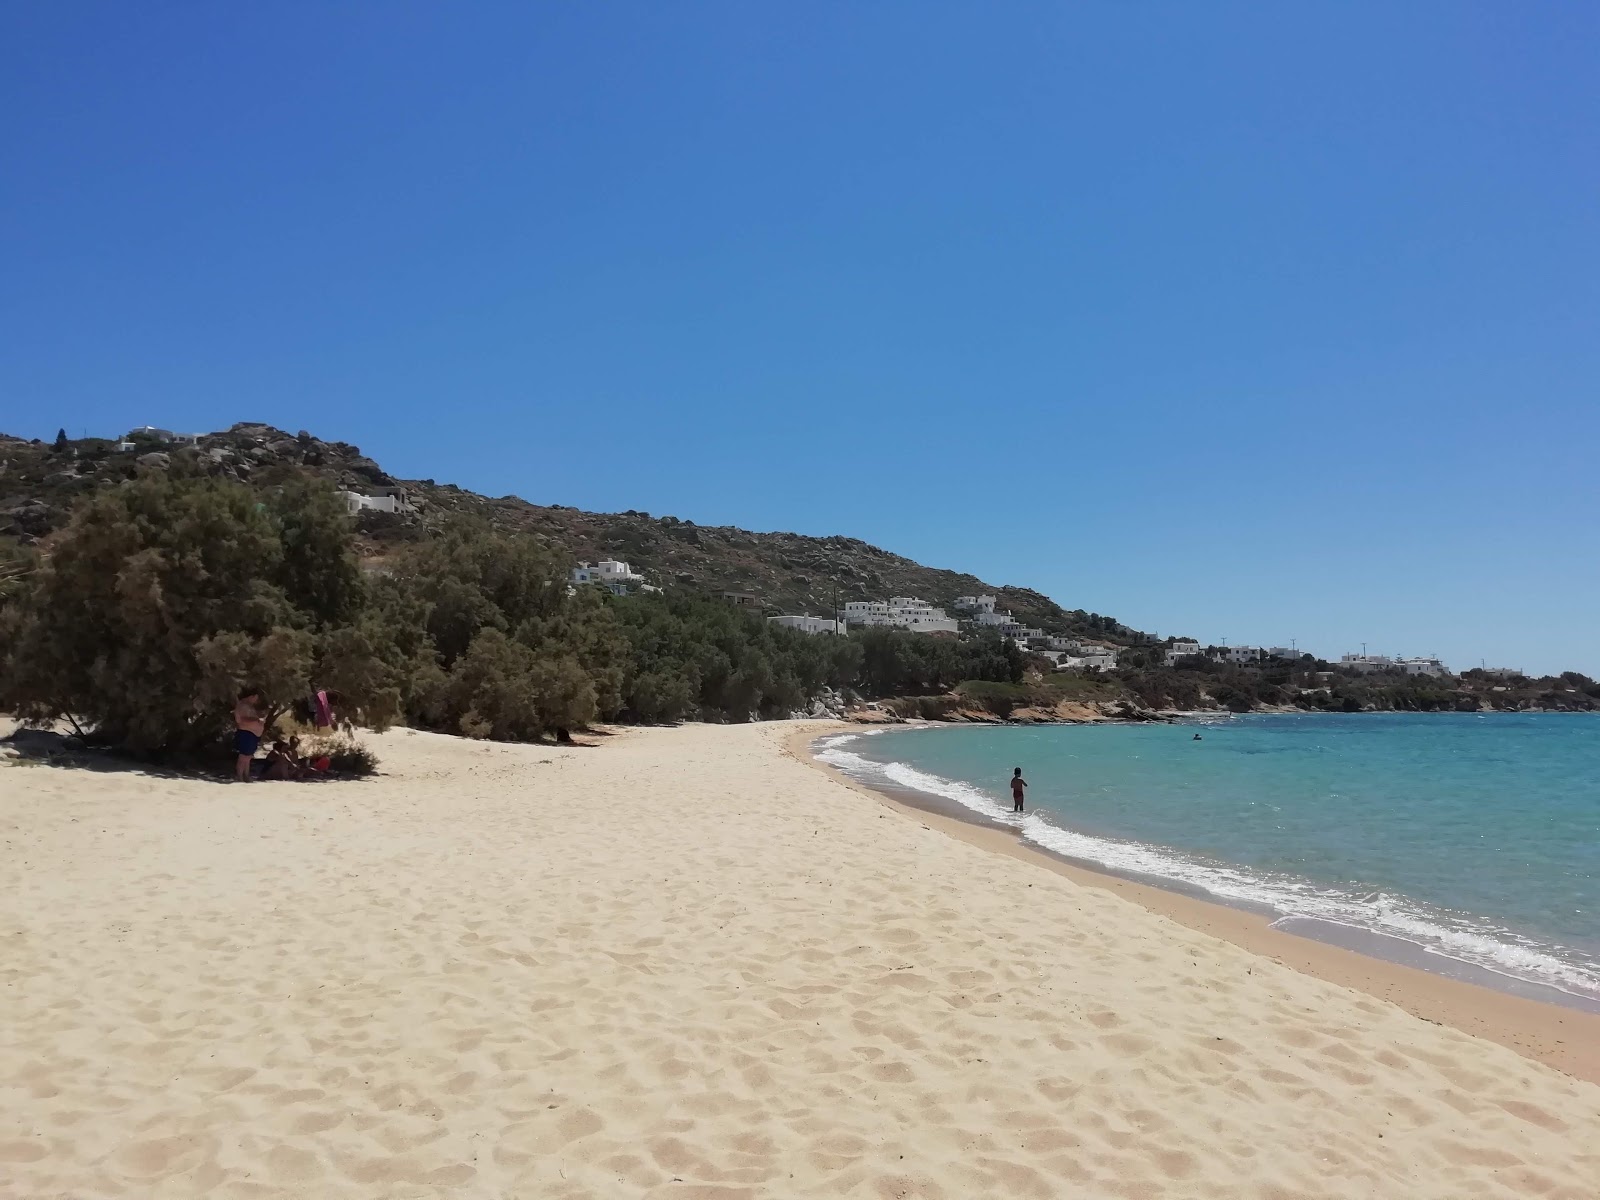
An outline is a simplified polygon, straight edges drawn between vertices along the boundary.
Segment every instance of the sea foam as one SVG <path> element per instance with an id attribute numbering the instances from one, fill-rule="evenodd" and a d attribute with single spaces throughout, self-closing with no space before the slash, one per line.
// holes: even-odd
<path id="1" fill-rule="evenodd" d="M 1000 825 L 1014 828 L 1024 840 L 1057 854 L 1120 874 L 1143 876 L 1156 883 L 1181 884 L 1231 903 L 1270 910 L 1278 919 L 1303 918 L 1334 924 L 1354 931 L 1399 939 L 1427 953 L 1477 967 L 1507 978 L 1552 988 L 1583 1001 L 1600 1003 L 1600 972 L 1568 957 L 1565 948 L 1537 942 L 1476 915 L 1456 913 L 1382 891 L 1356 895 L 1287 874 L 1257 871 L 1152 844 L 1093 836 L 1064 827 L 1041 813 L 1014 814 L 1008 803 L 972 785 L 926 772 L 903 762 L 871 760 L 850 747 L 883 729 L 833 735 L 816 742 L 816 758 L 867 785 L 886 784 L 950 800 Z"/>

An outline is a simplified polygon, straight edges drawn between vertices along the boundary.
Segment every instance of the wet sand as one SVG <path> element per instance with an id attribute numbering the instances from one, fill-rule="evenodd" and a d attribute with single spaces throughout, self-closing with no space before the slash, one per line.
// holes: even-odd
<path id="1" fill-rule="evenodd" d="M 841 782 L 902 811 L 921 817 L 950 835 L 1059 873 L 1082 885 L 1107 891 L 1190 928 L 1219 938 L 1306 974 L 1383 999 L 1426 1021 L 1443 1024 L 1499 1044 L 1580 1079 L 1600 1084 L 1600 1014 L 1555 990 L 1491 975 L 1485 970 L 1431 955 L 1426 967 L 1416 964 L 1426 953 L 1397 939 L 1379 939 L 1327 923 L 1299 920 L 1275 924 L 1275 915 L 1228 904 L 1198 890 L 1122 876 L 1023 841 L 1016 833 L 947 798 L 906 788 L 868 787 L 811 756 L 811 743 L 828 732 L 850 732 L 854 727 L 843 723 L 796 733 L 789 750 Z"/>

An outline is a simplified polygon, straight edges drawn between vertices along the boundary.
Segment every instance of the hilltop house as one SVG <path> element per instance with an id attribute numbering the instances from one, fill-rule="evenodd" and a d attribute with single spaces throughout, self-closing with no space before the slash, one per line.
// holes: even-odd
<path id="1" fill-rule="evenodd" d="M 784 615 L 768 617 L 769 622 L 809 634 L 843 634 L 845 630 L 844 622 L 822 617 L 814 617 L 808 615 Z"/>
<path id="2" fill-rule="evenodd" d="M 396 487 L 378 487 L 370 495 L 348 490 L 342 492 L 348 514 L 355 515 L 363 511 L 373 511 L 389 513 L 409 512 L 414 510 L 403 489 Z"/>
<path id="3" fill-rule="evenodd" d="M 1081 642 L 1079 646 L 1079 658 L 1085 667 L 1093 669 L 1112 669 L 1117 665 L 1119 652 L 1117 647 L 1101 643 Z"/>
<path id="4" fill-rule="evenodd" d="M 1196 640 L 1190 639 L 1176 639 L 1165 652 L 1164 659 L 1166 667 L 1173 667 L 1183 658 L 1202 654 L 1202 648 Z"/>
<path id="5" fill-rule="evenodd" d="M 1420 657 L 1400 659 L 1397 665 L 1403 668 L 1408 676 L 1418 676 L 1441 677 L 1447 676 L 1451 673 L 1438 658 L 1432 656 Z"/>
<path id="6" fill-rule="evenodd" d="M 737 607 L 759 607 L 761 602 L 758 596 L 752 593 L 735 591 L 723 591 L 721 595 L 723 600 Z"/>
<path id="7" fill-rule="evenodd" d="M 1397 664 L 1393 658 L 1385 655 L 1346 654 L 1341 657 L 1339 665 L 1343 668 L 1364 674 L 1394 668 Z"/>
<path id="8" fill-rule="evenodd" d="M 1064 670 L 1101 671 L 1114 669 L 1117 664 L 1117 655 L 1114 648 L 1094 645 L 1084 647 L 1084 652 L 1077 654 L 1062 654 L 1056 658 L 1056 670 Z"/>
<path id="9" fill-rule="evenodd" d="M 992 615 L 995 611 L 996 597 L 989 595 L 980 596 L 961 596 L 956 598 L 953 603 L 953 607 L 959 611 L 974 614 L 975 619 L 978 614 L 988 613 Z"/>
<path id="10" fill-rule="evenodd" d="M 1263 649 L 1255 646 L 1225 646 L 1217 649 L 1212 656 L 1217 661 L 1238 665 L 1258 663 L 1263 658 Z"/>
<path id="11" fill-rule="evenodd" d="M 1339 667 L 1365 674 L 1377 671 L 1398 670 L 1409 676 L 1445 677 L 1451 675 L 1448 669 L 1436 656 L 1419 656 L 1407 658 L 1394 658 L 1386 655 L 1346 654 L 1341 657 Z"/>
<path id="12" fill-rule="evenodd" d="M 628 563 L 616 560 L 603 560 L 597 563 L 579 562 L 571 571 L 571 581 L 572 585 L 599 584 L 619 596 L 627 595 L 633 585 L 639 585 L 645 590 L 657 590 L 644 585 L 644 577 L 632 570 Z"/>
<path id="13" fill-rule="evenodd" d="M 178 433 L 162 428 L 147 425 L 130 431 L 119 444 L 119 449 L 133 449 L 136 445 L 134 439 L 140 437 L 156 440 L 166 444 L 189 445 L 196 445 L 203 434 L 197 433 Z"/>
<path id="14" fill-rule="evenodd" d="M 869 627 L 878 626 L 895 627 L 921 633 L 956 634 L 959 624 L 942 610 L 922 600 L 909 597 L 893 597 L 886 601 L 850 601 L 844 605 L 844 618 L 849 625 Z"/>

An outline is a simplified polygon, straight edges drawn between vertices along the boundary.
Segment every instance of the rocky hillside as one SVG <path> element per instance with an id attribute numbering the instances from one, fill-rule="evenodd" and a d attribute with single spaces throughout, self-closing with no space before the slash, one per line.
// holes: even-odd
<path id="1" fill-rule="evenodd" d="M 640 512 L 601 514 L 560 506 L 538 506 L 513 497 L 493 499 L 431 480 L 399 480 L 347 442 L 326 442 L 305 431 L 293 434 L 262 424 L 240 423 L 226 431 L 202 436 L 194 447 L 181 447 L 138 435 L 131 450 L 107 439 L 79 439 L 57 444 L 0 436 L 0 535 L 28 543 L 44 539 L 65 522 L 74 498 L 132 476 L 142 469 L 195 469 L 261 484 L 286 471 L 305 471 L 360 493 L 399 487 L 416 510 L 408 514 L 362 513 L 362 552 L 378 561 L 393 544 L 423 535 L 427 526 L 456 512 L 482 515 L 501 527 L 537 535 L 577 559 L 620 558 L 660 585 L 753 593 L 768 612 L 830 612 L 835 602 L 911 594 L 947 606 L 960 594 L 992 593 L 1021 620 L 1048 630 L 1127 644 L 1144 637 L 1106 617 L 1065 608 L 1027 587 L 991 584 L 969 574 L 929 567 L 852 538 L 763 533 Z"/>

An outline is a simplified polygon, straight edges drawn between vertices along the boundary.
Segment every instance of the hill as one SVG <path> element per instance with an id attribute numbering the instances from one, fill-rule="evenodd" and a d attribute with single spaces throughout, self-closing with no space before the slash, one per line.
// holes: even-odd
<path id="1" fill-rule="evenodd" d="M 675 585 L 715 594 L 728 590 L 754 594 L 765 611 L 826 614 L 845 602 L 908 594 L 947 607 L 960 595 L 992 594 L 1022 622 L 1053 632 L 1135 646 L 1150 637 L 1099 614 L 1066 608 L 1025 586 L 992 584 L 970 574 L 927 566 L 854 538 L 754 531 L 641 512 L 591 513 L 568 507 L 534 505 L 514 496 L 489 498 L 451 484 L 396 478 L 352 444 L 322 440 L 305 431 L 294 434 L 260 423 L 239 423 L 225 431 L 202 435 L 192 447 L 169 444 L 152 435 L 132 435 L 130 449 L 110 439 L 89 438 L 47 443 L 0 435 L 0 536 L 37 542 L 65 523 L 73 499 L 89 491 L 133 476 L 141 469 L 193 469 L 260 484 L 286 472 L 308 473 L 359 493 L 398 487 L 415 511 L 401 513 L 363 512 L 358 520 L 363 555 L 377 564 L 394 544 L 418 538 L 452 512 L 483 516 L 500 529 L 530 534 L 561 548 L 575 560 L 624 559 L 659 585 Z"/>

